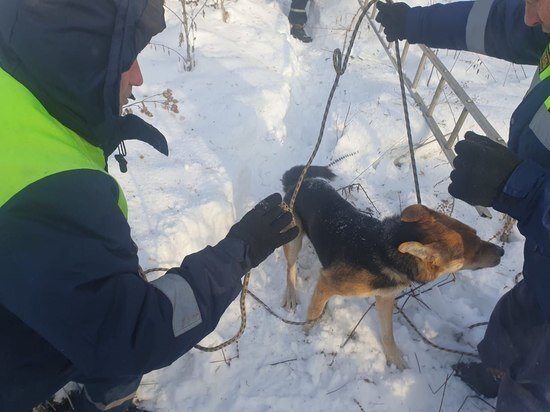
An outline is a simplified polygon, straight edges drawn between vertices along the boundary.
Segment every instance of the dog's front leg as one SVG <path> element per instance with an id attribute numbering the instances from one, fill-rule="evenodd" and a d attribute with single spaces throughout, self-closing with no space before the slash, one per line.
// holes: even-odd
<path id="1" fill-rule="evenodd" d="M 287 266 L 287 284 L 284 296 L 282 305 L 286 310 L 293 311 L 296 309 L 297 303 L 296 289 L 297 275 L 297 266 L 296 262 L 293 264 Z"/>
<path id="2" fill-rule="evenodd" d="M 298 236 L 292 241 L 284 245 L 283 249 L 287 262 L 287 284 L 282 306 L 288 310 L 294 311 L 298 303 L 296 293 L 297 271 L 297 258 L 302 245 L 303 232 L 300 232 Z"/>
<path id="3" fill-rule="evenodd" d="M 388 364 L 394 364 L 398 369 L 402 370 L 409 367 L 403 358 L 403 354 L 397 346 L 394 339 L 393 328 L 393 311 L 395 299 L 395 295 L 385 296 L 380 296 L 376 295 L 376 307 L 380 324 L 382 345 L 386 358 Z"/>

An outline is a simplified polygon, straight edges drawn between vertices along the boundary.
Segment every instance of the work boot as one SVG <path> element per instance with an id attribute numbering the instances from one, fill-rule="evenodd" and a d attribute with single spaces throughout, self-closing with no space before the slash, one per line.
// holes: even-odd
<path id="1" fill-rule="evenodd" d="M 136 405 L 132 405 L 124 412 L 151 412 L 151 411 L 144 409 Z"/>
<path id="2" fill-rule="evenodd" d="M 473 362 L 469 363 L 463 363 L 461 362 L 451 366 L 455 372 L 455 376 L 457 376 L 476 393 L 487 398 L 494 398 L 497 396 L 500 382 L 500 377 L 498 373 L 486 367 L 481 363 L 477 363 Z"/>
<path id="3" fill-rule="evenodd" d="M 72 412 L 76 411 L 75 406 L 75 399 L 79 393 L 78 391 L 71 391 L 68 393 L 68 397 L 63 398 L 58 402 L 51 399 L 40 404 L 36 406 L 32 409 L 32 412 Z"/>
<path id="4" fill-rule="evenodd" d="M 309 43 L 312 42 L 312 38 L 306 34 L 305 30 L 304 29 L 304 25 L 300 24 L 293 24 L 291 27 L 290 34 L 295 38 L 305 43 Z"/>

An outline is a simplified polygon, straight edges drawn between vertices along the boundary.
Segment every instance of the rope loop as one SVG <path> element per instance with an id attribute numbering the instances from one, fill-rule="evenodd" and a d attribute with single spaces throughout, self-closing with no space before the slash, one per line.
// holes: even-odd
<path id="1" fill-rule="evenodd" d="M 338 76 L 339 76 L 343 75 L 345 71 L 345 67 L 342 66 L 342 54 L 341 49 L 337 48 L 335 49 L 334 49 L 332 58 L 333 62 L 333 66 Z"/>

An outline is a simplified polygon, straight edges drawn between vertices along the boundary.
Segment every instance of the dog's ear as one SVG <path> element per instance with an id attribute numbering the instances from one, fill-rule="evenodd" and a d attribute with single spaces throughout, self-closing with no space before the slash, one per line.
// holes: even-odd
<path id="1" fill-rule="evenodd" d="M 406 222 L 416 222 L 424 220 L 430 216 L 430 212 L 428 208 L 420 204 L 415 204 L 409 206 L 402 211 L 401 216 L 401 221 Z"/>
<path id="2" fill-rule="evenodd" d="M 423 261 L 432 263 L 441 268 L 446 272 L 452 272 L 460 270 L 464 264 L 464 258 L 456 258 L 451 260 L 445 259 L 437 249 L 429 244 L 423 244 L 419 242 L 409 241 L 400 244 L 398 248 L 399 252 L 403 253 L 407 253 L 420 259 Z"/>
<path id="3" fill-rule="evenodd" d="M 424 261 L 429 260 L 434 260 L 434 251 L 429 245 L 425 245 L 419 242 L 412 241 L 408 241 L 400 244 L 398 248 L 399 252 L 403 253 L 407 253 L 420 259 Z"/>

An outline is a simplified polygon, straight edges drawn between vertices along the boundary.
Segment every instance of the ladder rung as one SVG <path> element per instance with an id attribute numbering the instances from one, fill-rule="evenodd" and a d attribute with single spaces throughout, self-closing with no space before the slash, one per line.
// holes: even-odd
<path id="1" fill-rule="evenodd" d="M 445 84 L 445 80 L 442 76 L 435 91 L 432 100 L 428 109 L 428 116 L 432 116 L 435 109 L 439 101 L 440 96 L 443 90 Z"/>
<path id="2" fill-rule="evenodd" d="M 412 89 L 416 89 L 422 73 L 425 67 L 427 56 L 425 53 L 423 53 L 418 66 L 414 79 L 412 83 Z"/>
<path id="3" fill-rule="evenodd" d="M 410 45 L 409 45 L 408 41 L 405 41 L 405 42 L 402 53 L 401 54 L 401 59 L 402 65 L 403 65 L 407 57 L 408 52 L 409 48 Z"/>
<path id="4" fill-rule="evenodd" d="M 454 127 L 448 140 L 447 141 L 447 146 L 450 150 L 454 144 L 463 125 L 466 118 L 467 118 L 468 112 L 466 108 L 464 107 Z"/>

